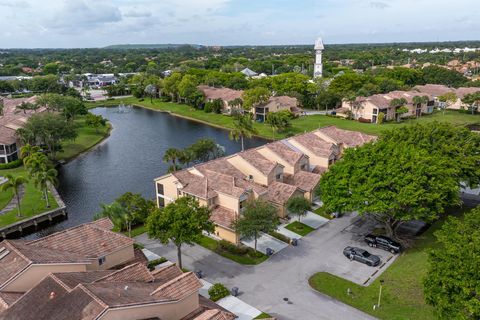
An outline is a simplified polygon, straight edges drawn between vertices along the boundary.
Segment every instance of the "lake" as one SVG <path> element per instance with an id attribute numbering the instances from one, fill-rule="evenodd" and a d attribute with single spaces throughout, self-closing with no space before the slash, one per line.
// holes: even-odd
<path id="1" fill-rule="evenodd" d="M 46 234 L 93 220 L 94 213 L 99 211 L 102 203 L 108 204 L 127 191 L 141 194 L 145 197 L 153 199 L 155 195 L 153 179 L 166 173 L 170 164 L 164 163 L 162 159 L 164 153 L 169 147 L 183 148 L 193 143 L 200 138 L 212 138 L 220 145 L 224 147 L 227 155 L 232 154 L 241 150 L 240 142 L 231 141 L 228 137 L 228 131 L 178 117 L 169 114 L 136 107 L 111 107 L 107 108 L 94 108 L 91 112 L 102 116 L 109 120 L 113 127 L 110 137 L 90 151 L 76 158 L 59 169 L 59 182 L 58 191 L 67 205 L 68 219 L 31 237 Z M 266 144 L 266 140 L 259 138 L 245 139 L 245 148 L 250 148 Z"/>

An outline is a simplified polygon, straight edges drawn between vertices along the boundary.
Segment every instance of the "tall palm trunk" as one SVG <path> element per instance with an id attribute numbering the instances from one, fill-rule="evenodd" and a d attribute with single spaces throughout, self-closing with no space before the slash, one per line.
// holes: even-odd
<path id="1" fill-rule="evenodd" d="M 46 207 L 49 208 L 50 208 L 50 206 L 48 194 L 48 186 L 46 186 L 44 190 L 44 196 L 46 203 Z"/>
<path id="2" fill-rule="evenodd" d="M 178 245 L 177 246 L 177 253 L 178 265 L 181 270 L 182 268 L 182 264 L 181 249 L 181 244 L 180 244 Z"/>
<path id="3" fill-rule="evenodd" d="M 240 136 L 241 140 L 241 149 L 243 153 L 244 150 L 244 140 L 243 135 Z"/>
<path id="4" fill-rule="evenodd" d="M 22 216 L 21 213 L 20 197 L 19 193 L 18 188 L 15 188 L 14 190 L 15 196 L 17 200 L 17 217 L 21 217 Z"/>

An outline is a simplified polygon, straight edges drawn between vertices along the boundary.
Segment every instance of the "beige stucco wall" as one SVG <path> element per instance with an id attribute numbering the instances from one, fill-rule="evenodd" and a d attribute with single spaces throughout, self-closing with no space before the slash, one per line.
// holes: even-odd
<path id="1" fill-rule="evenodd" d="M 164 320 L 177 320 L 181 319 L 199 307 L 199 301 L 198 292 L 196 292 L 179 302 L 142 306 L 138 306 L 127 308 L 110 309 L 101 317 L 98 319 L 107 320 L 132 320 L 154 318 L 158 318 Z"/>
<path id="2" fill-rule="evenodd" d="M 264 185 L 268 185 L 268 177 L 263 174 L 258 170 L 241 157 L 237 155 L 234 155 L 234 156 L 227 158 L 227 161 L 248 177 L 250 175 L 252 176 L 254 181 L 257 183 Z"/>
<path id="3" fill-rule="evenodd" d="M 110 254 L 105 256 L 105 262 L 99 266 L 98 259 L 94 261 L 91 265 L 87 266 L 87 270 L 106 270 L 125 263 L 135 258 L 133 245 L 131 245 L 120 249 Z"/>
<path id="4" fill-rule="evenodd" d="M 268 148 L 266 147 L 261 147 L 257 149 L 258 152 L 268 159 L 279 163 L 280 164 L 284 167 L 284 172 L 290 174 L 294 174 L 298 169 L 294 166 L 290 164 L 277 154 Z"/>
<path id="5" fill-rule="evenodd" d="M 232 243 L 237 244 L 239 243 L 239 236 L 232 230 L 225 228 L 221 226 L 216 225 L 215 228 L 215 235 L 219 237 L 224 240 L 228 241 Z"/>
<path id="6" fill-rule="evenodd" d="M 85 272 L 87 269 L 87 264 L 47 264 L 45 265 L 31 265 L 21 274 L 18 277 L 3 288 L 2 289 L 3 291 L 24 292 L 28 291 L 35 286 L 47 276 L 51 273 L 56 273 L 63 272 L 61 273 L 74 272 Z"/>
<path id="7" fill-rule="evenodd" d="M 158 199 L 157 188 L 157 184 L 161 183 L 164 187 L 164 193 L 165 205 L 176 200 L 178 197 L 178 191 L 175 182 L 178 181 L 173 175 L 167 175 L 155 181 L 155 191 L 157 195 L 156 199 L 157 203 L 157 206 L 159 206 Z"/>
<path id="8" fill-rule="evenodd" d="M 304 146 L 292 138 L 287 141 L 290 143 L 298 149 L 309 157 L 309 161 L 310 165 L 315 166 L 329 167 L 329 158 L 327 157 L 320 157 L 316 155 Z"/>
<path id="9" fill-rule="evenodd" d="M 219 193 L 217 198 L 216 199 L 216 204 L 234 211 L 238 213 L 239 211 L 239 199 L 225 194 Z"/>

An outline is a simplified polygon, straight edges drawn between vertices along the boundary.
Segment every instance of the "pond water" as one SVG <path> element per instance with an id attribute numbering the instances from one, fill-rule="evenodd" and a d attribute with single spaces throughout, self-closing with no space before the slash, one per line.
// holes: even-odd
<path id="1" fill-rule="evenodd" d="M 240 142 L 231 141 L 228 137 L 228 131 L 185 119 L 173 116 L 169 114 L 135 107 L 94 108 L 91 112 L 101 115 L 109 120 L 113 127 L 110 137 L 90 151 L 82 155 L 60 168 L 59 173 L 59 184 L 58 191 L 67 205 L 68 219 L 29 237 L 42 235 L 90 221 L 103 203 L 109 203 L 122 194 L 129 191 L 136 193 L 140 193 L 145 197 L 154 199 L 155 194 L 153 180 L 167 172 L 169 164 L 162 162 L 164 151 L 170 147 L 183 148 L 193 143 L 200 138 L 212 138 L 225 149 L 226 154 L 231 154 L 241 150 Z M 255 147 L 264 144 L 266 140 L 258 138 L 245 140 L 245 148 Z"/>

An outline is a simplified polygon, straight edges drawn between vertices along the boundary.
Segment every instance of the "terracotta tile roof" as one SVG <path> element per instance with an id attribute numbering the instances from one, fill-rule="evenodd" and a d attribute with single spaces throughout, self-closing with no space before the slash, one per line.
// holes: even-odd
<path id="1" fill-rule="evenodd" d="M 92 282 L 130 282 L 130 281 L 134 282 L 138 281 L 143 282 L 153 282 L 155 279 L 146 266 L 140 263 L 136 263 L 125 267 L 124 268 L 109 274 Z"/>
<path id="2" fill-rule="evenodd" d="M 122 235 L 97 226 L 95 223 L 88 223 L 64 230 L 28 243 L 29 246 L 39 248 L 47 248 L 57 250 L 66 251 L 79 254 L 85 257 L 96 258 L 104 256 L 128 245 L 133 245 L 134 240 Z"/>
<path id="3" fill-rule="evenodd" d="M 206 99 L 211 100 L 220 99 L 227 102 L 242 97 L 243 91 L 230 89 L 231 88 L 218 88 L 201 85 L 203 86 L 198 86 L 198 89 L 204 93 Z"/>
<path id="4" fill-rule="evenodd" d="M 26 268 L 31 264 L 31 261 L 27 258 L 14 246 L 12 241 L 4 241 L 0 243 L 0 249 L 4 248 L 1 253 L 3 255 L 8 251 L 10 252 L 4 256 L 0 261 L 0 287 L 11 278 Z"/>
<path id="5" fill-rule="evenodd" d="M 23 296 L 25 294 L 22 292 L 14 292 L 0 291 L 0 312 L 1 312 L 6 309 Z"/>
<path id="6" fill-rule="evenodd" d="M 227 161 L 225 157 L 224 157 L 209 161 L 199 165 L 196 165 L 195 168 L 202 172 L 202 173 L 207 170 L 213 171 L 227 175 L 235 177 L 240 178 L 240 179 L 245 178 L 245 175 L 231 164 Z"/>
<path id="7" fill-rule="evenodd" d="M 284 181 L 285 183 L 293 185 L 306 192 L 312 192 L 318 184 L 320 180 L 320 175 L 318 174 L 304 171 L 300 171 L 293 175 L 284 174 Z"/>
<path id="8" fill-rule="evenodd" d="M 268 192 L 267 197 L 269 201 L 283 205 L 287 202 L 298 189 L 296 186 L 293 186 L 285 183 L 279 182 L 273 182 L 268 188 Z"/>
<path id="9" fill-rule="evenodd" d="M 322 157 L 330 157 L 334 152 L 334 144 L 326 141 L 318 136 L 312 132 L 307 133 L 303 134 L 290 138 L 297 142 L 317 156 Z"/>
<path id="10" fill-rule="evenodd" d="M 278 141 L 276 142 L 268 144 L 264 146 L 269 149 L 276 154 L 281 158 L 288 163 L 292 165 L 295 165 L 301 158 L 305 156 L 304 154 L 298 151 L 296 151 L 289 147 L 282 141 Z"/>
<path id="11" fill-rule="evenodd" d="M 424 85 L 418 85 L 414 87 L 414 90 L 416 90 L 422 93 L 424 93 L 428 94 L 432 96 L 436 96 L 437 97 L 449 92 L 453 92 L 454 90 L 444 85 L 432 84 L 428 84 Z"/>
<path id="12" fill-rule="evenodd" d="M 70 291 L 74 289 L 78 284 L 85 283 L 91 283 L 103 278 L 115 272 L 115 271 L 110 270 L 100 271 L 76 272 L 55 273 L 50 276 L 56 280 L 57 282 L 62 284 L 66 289 Z"/>
<path id="13" fill-rule="evenodd" d="M 232 223 L 236 220 L 237 216 L 237 215 L 234 211 L 221 206 L 217 206 L 217 207 L 213 209 L 210 216 L 210 220 L 214 222 L 216 224 L 226 228 L 231 229 Z"/>
<path id="14" fill-rule="evenodd" d="M 320 175 L 327 171 L 328 169 L 328 168 L 320 166 L 316 165 L 312 171 L 312 173 L 320 174 Z"/>
<path id="15" fill-rule="evenodd" d="M 109 230 L 111 231 L 114 227 L 114 225 L 112 221 L 108 218 L 102 218 L 89 223 L 91 224 L 104 229 Z"/>
<path id="16" fill-rule="evenodd" d="M 237 154 L 237 155 L 241 157 L 258 170 L 263 174 L 265 175 L 269 175 L 271 171 L 275 169 L 279 164 L 275 162 L 269 160 L 259 153 L 258 151 L 254 150 L 246 150 L 248 151 L 241 152 Z"/>
<path id="17" fill-rule="evenodd" d="M 154 278 L 156 282 L 165 283 L 183 274 L 182 270 L 179 267 L 174 264 L 152 271 L 152 275 Z"/>
<path id="18" fill-rule="evenodd" d="M 183 186 L 182 191 L 200 198 L 205 199 L 209 199 L 216 196 L 216 194 L 213 190 L 208 188 L 208 181 L 203 177 L 192 173 L 187 170 L 180 170 L 172 173 L 179 181 Z"/>
<path id="19" fill-rule="evenodd" d="M 457 98 L 462 99 L 468 94 L 472 94 L 478 92 L 480 92 L 480 88 L 476 87 L 461 87 L 455 90 L 455 91 Z"/>
<path id="20" fill-rule="evenodd" d="M 37 98 L 36 95 L 32 97 L 13 99 L 3 98 L 4 109 L 3 110 L 3 114 L 0 118 L 0 144 L 11 144 L 17 141 L 15 134 L 17 129 L 23 127 L 26 122 L 32 115 L 44 112 L 47 110 L 43 107 L 39 108 L 36 112 L 32 110 L 27 110 L 24 112 L 17 109 L 17 106 L 19 106 L 23 103 L 35 103 Z"/>
<path id="21" fill-rule="evenodd" d="M 329 126 L 316 130 L 319 132 L 324 134 L 329 137 L 333 140 L 337 142 L 337 144 L 342 143 L 349 147 L 354 147 L 359 146 L 372 141 L 376 140 L 377 136 L 368 135 L 360 132 L 341 129 L 334 126 Z"/>
<path id="22" fill-rule="evenodd" d="M 293 109 L 297 108 L 298 104 L 298 102 L 297 98 L 286 96 L 274 96 L 269 99 L 269 101 L 263 106 L 269 108 L 269 110 L 279 110 L 277 111 L 285 110 L 294 111 L 291 109 Z"/>
<path id="23" fill-rule="evenodd" d="M 60 320 L 83 319 L 95 319 L 108 308 L 132 306 L 140 306 L 144 304 L 164 302 L 176 302 L 194 294 L 203 286 L 193 273 L 184 273 L 175 265 L 163 268 L 151 273 L 142 264 L 136 264 L 117 271 L 90 271 L 83 273 L 59 273 L 48 276 L 14 303 L 4 312 L 0 313 L 0 319 L 42 320 L 53 319 Z M 9 294 L 0 292 L 0 298 Z M 219 307 L 217 309 L 224 310 Z"/>
<path id="24" fill-rule="evenodd" d="M 202 288 L 202 284 L 195 275 L 194 273 L 190 272 L 181 275 L 163 284 L 151 293 L 151 296 L 155 297 L 159 297 L 166 298 L 173 300 L 179 300 L 183 299 Z"/>
<path id="25" fill-rule="evenodd" d="M 200 295 L 199 297 L 199 301 L 200 307 L 195 310 L 180 320 L 196 320 L 200 319 L 196 317 L 200 317 L 205 315 L 202 314 L 210 310 L 217 310 L 221 311 L 226 320 L 232 320 L 236 318 L 237 318 L 236 315 L 230 312 L 224 308 L 212 301 Z M 214 311 L 213 315 L 215 316 L 218 313 Z"/>
<path id="26" fill-rule="evenodd" d="M 218 309 L 211 309 L 203 311 L 201 314 L 191 319 L 196 320 L 225 320 L 232 319 L 228 314 Z"/>

